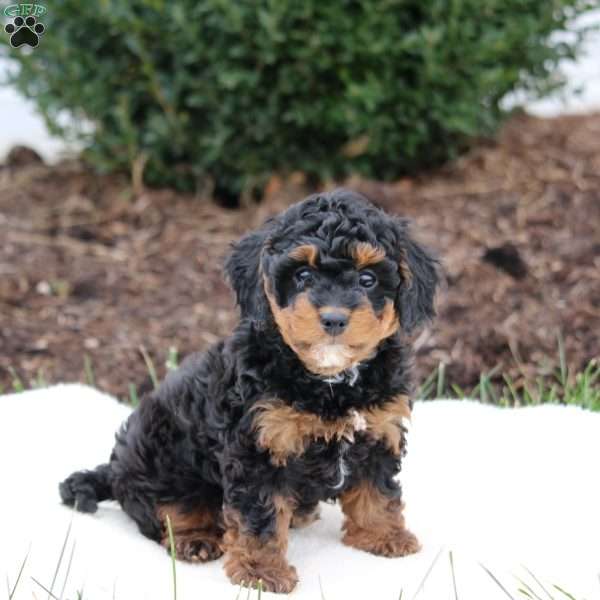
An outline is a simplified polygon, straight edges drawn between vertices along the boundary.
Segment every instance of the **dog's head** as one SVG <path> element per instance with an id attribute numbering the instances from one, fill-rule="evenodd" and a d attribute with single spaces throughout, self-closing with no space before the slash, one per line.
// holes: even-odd
<path id="1" fill-rule="evenodd" d="M 434 314 L 433 300 L 438 279 L 436 261 L 409 237 L 407 221 L 389 216 L 375 207 L 359 194 L 345 190 L 310 196 L 264 224 L 262 228 L 245 236 L 235 247 L 226 264 L 227 275 L 235 291 L 242 316 L 263 324 L 268 321 L 270 312 L 284 340 L 311 372 L 327 376 L 335 375 L 374 355 L 380 342 L 401 328 L 408 333 Z"/>

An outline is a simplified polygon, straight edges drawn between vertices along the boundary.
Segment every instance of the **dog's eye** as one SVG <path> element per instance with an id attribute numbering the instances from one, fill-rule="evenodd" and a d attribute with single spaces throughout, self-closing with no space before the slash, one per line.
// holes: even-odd
<path id="1" fill-rule="evenodd" d="M 376 285 L 377 281 L 376 276 L 372 272 L 368 271 L 362 271 L 359 276 L 359 282 L 360 286 L 367 289 L 372 288 Z"/>
<path id="2" fill-rule="evenodd" d="M 313 276 L 312 268 L 306 267 L 300 267 L 295 273 L 295 278 L 298 283 L 304 284 L 308 283 L 312 280 Z"/>

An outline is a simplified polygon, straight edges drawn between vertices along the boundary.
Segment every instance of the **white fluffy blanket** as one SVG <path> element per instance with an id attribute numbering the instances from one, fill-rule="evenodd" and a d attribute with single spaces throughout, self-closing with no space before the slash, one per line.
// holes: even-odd
<path id="1" fill-rule="evenodd" d="M 416 404 L 402 479 L 405 492 L 407 523 L 424 545 L 418 555 L 396 559 L 380 558 L 343 546 L 340 541 L 341 514 L 337 506 L 323 505 L 321 520 L 307 529 L 290 532 L 289 560 L 298 568 L 300 583 L 291 598 L 318 600 L 323 596 L 326 600 L 383 599 L 455 599 L 450 557 L 451 551 L 459 599 L 485 600 L 506 599 L 508 595 L 482 567 L 488 568 L 514 598 L 525 598 L 518 591 L 521 579 L 543 598 L 547 597 L 526 569 L 530 570 L 555 598 L 566 598 L 551 585 L 557 584 L 580 600 L 600 597 L 600 415 L 569 407 L 547 406 L 514 410 L 492 408 L 471 401 L 439 401 Z M 52 597 L 39 586 L 51 587 L 54 597 L 76 600 L 78 590 L 89 600 L 167 600 L 173 597 L 171 563 L 165 550 L 142 536 L 115 503 L 104 503 L 95 515 L 76 514 L 60 504 L 56 484 L 74 469 L 91 467 L 108 459 L 114 432 L 129 410 L 106 395 L 77 384 L 0 397 L 0 452 L 3 475 L 0 496 L 0 578 L 13 587 L 25 556 L 27 561 L 13 600 Z M 219 561 L 205 565 L 177 564 L 178 599 L 235 599 L 238 590 L 227 582 Z M 70 523 L 71 527 L 58 573 L 57 565 Z"/>

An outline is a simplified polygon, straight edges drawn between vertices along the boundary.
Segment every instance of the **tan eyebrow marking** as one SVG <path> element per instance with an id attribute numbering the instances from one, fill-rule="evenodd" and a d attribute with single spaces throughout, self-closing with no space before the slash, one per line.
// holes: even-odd
<path id="1" fill-rule="evenodd" d="M 316 263 L 318 255 L 318 249 L 315 245 L 306 244 L 297 247 L 290 251 L 288 255 L 292 259 L 300 261 L 306 261 L 311 267 L 316 267 Z"/>
<path id="2" fill-rule="evenodd" d="M 352 249 L 351 254 L 357 268 L 360 269 L 366 266 L 381 262 L 386 256 L 385 251 L 366 242 L 358 242 Z"/>

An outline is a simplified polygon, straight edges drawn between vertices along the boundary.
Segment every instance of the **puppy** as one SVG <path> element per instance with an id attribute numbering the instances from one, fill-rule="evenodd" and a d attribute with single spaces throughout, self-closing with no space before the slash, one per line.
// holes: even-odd
<path id="1" fill-rule="evenodd" d="M 357 193 L 340 190 L 308 197 L 241 239 L 224 266 L 240 306 L 241 320 L 232 335 L 202 354 L 193 354 L 154 391 L 146 396 L 119 431 L 109 462 L 91 471 L 76 472 L 59 485 L 62 502 L 84 512 L 95 512 L 98 502 L 115 498 L 144 535 L 169 548 L 167 516 L 171 524 L 178 559 L 202 562 L 224 556 L 224 568 L 232 583 L 256 584 L 260 579 L 266 591 L 291 592 L 298 580 L 296 569 L 286 561 L 288 530 L 312 523 L 318 516 L 319 501 L 338 499 L 345 515 L 343 543 L 388 558 L 418 551 L 418 539 L 405 527 L 398 475 L 405 449 L 404 419 L 409 418 L 412 405 L 408 346 L 404 335 L 434 315 L 433 299 L 438 280 L 436 260 L 409 237 L 406 221 L 386 215 Z"/>

